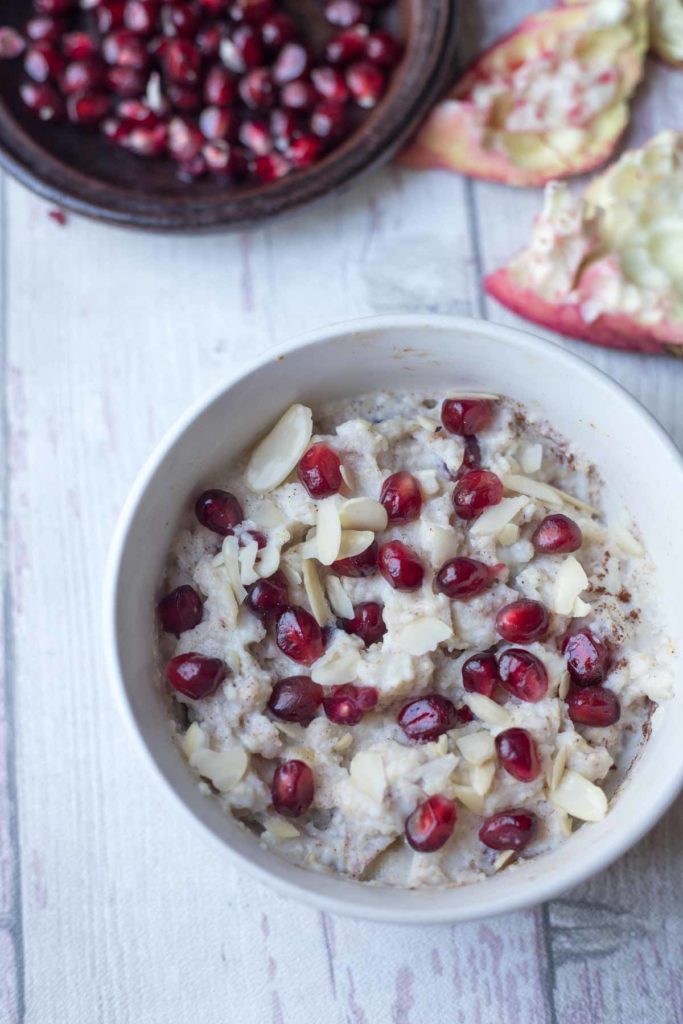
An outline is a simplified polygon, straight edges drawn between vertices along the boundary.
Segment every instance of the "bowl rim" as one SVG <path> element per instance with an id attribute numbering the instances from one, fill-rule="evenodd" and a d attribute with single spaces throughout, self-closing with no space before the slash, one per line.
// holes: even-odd
<path id="1" fill-rule="evenodd" d="M 558 343 L 517 328 L 466 316 L 432 314 L 398 313 L 339 321 L 297 335 L 268 350 L 203 393 L 180 415 L 157 443 L 139 471 L 121 509 L 108 552 L 103 581 L 102 622 L 105 666 L 117 706 L 135 745 L 149 765 L 152 774 L 197 831 L 255 879 L 284 896 L 299 900 L 316 909 L 362 920 L 396 924 L 443 924 L 462 923 L 536 906 L 558 896 L 609 866 L 643 837 L 670 807 L 683 787 L 683 753 L 652 798 L 628 830 L 613 831 L 602 838 L 600 847 L 584 859 L 578 858 L 566 871 L 536 878 L 503 895 L 488 896 L 483 884 L 480 903 L 461 912 L 456 905 L 420 907 L 408 911 L 390 906 L 393 890 L 388 889 L 386 906 L 365 906 L 363 884 L 359 884 L 355 900 L 310 891 L 306 885 L 307 872 L 302 870 L 301 884 L 282 878 L 248 859 L 197 817 L 162 772 L 146 742 L 128 698 L 119 657 L 119 642 L 116 626 L 116 607 L 121 563 L 139 503 L 162 461 L 195 420 L 226 392 L 235 388 L 247 377 L 292 352 L 316 346 L 361 331 L 398 328 L 447 330 L 492 335 L 531 354 L 550 348 L 559 365 L 597 379 L 613 396 L 625 399 L 683 475 L 683 455 L 655 416 L 608 374 Z"/>

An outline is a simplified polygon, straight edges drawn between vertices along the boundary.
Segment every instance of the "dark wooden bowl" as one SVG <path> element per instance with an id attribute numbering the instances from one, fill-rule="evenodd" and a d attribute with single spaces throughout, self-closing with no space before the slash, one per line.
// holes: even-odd
<path id="1" fill-rule="evenodd" d="M 43 124 L 24 106 L 17 91 L 22 75 L 21 60 L 0 62 L 0 163 L 23 183 L 47 199 L 73 211 L 120 225 L 153 230 L 199 231 L 243 227 L 318 198 L 345 185 L 361 173 L 389 159 L 410 136 L 454 75 L 456 34 L 456 0 L 401 0 L 398 13 L 406 52 L 383 99 L 350 137 L 316 166 L 267 185 L 229 186 L 208 178 L 187 185 L 177 180 L 171 160 L 144 160 L 120 149 L 98 135 L 63 124 Z M 314 43 L 326 32 L 318 0 L 292 0 L 291 8 L 304 17 Z M 27 18 L 26 0 L 8 0 L 3 6 L 2 22 L 20 28 Z"/>

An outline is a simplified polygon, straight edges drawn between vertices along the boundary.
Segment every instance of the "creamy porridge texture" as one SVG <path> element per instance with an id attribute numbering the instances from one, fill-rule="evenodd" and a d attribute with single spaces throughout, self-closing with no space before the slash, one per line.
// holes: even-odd
<path id="1" fill-rule="evenodd" d="M 652 568 L 625 511 L 605 516 L 600 480 L 595 469 L 545 422 L 509 398 L 460 395 L 455 388 L 444 396 L 383 392 L 315 411 L 293 405 L 257 447 L 198 498 L 192 527 L 181 532 L 170 555 L 159 613 L 166 684 L 183 712 L 177 738 L 202 788 L 281 855 L 312 870 L 337 871 L 366 881 L 410 887 L 467 883 L 556 847 L 579 823 L 597 821 L 608 812 L 609 775 L 623 748 L 635 744 L 653 707 L 672 692 L 672 643 L 661 632 Z"/>

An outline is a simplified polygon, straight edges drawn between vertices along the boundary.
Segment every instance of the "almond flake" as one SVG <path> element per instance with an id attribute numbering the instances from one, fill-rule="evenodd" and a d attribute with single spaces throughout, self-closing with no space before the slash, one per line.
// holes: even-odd
<path id="1" fill-rule="evenodd" d="M 236 746 L 219 752 L 206 749 L 201 749 L 194 753 L 190 760 L 191 765 L 204 777 L 210 780 L 217 790 L 227 792 L 233 789 L 243 777 L 248 767 L 248 756 L 245 750 L 240 746 Z"/>
<path id="2" fill-rule="evenodd" d="M 374 540 L 374 533 L 370 531 L 343 530 L 338 555 L 338 559 L 342 559 L 355 556 L 367 550 Z"/>
<path id="3" fill-rule="evenodd" d="M 420 656 L 437 649 L 438 645 L 450 638 L 453 632 L 452 628 L 441 619 L 430 617 L 422 617 L 414 620 L 395 632 L 393 638 L 401 649 L 414 656 Z"/>
<path id="4" fill-rule="evenodd" d="M 278 730 L 289 738 L 290 738 L 298 742 L 302 740 L 303 734 L 302 728 L 300 725 L 293 723 L 287 723 L 282 721 L 273 720 L 273 723 Z"/>
<path id="5" fill-rule="evenodd" d="M 416 423 L 423 429 L 431 433 L 435 433 L 440 424 L 435 420 L 430 419 L 427 417 L 419 414 L 415 419 Z"/>
<path id="6" fill-rule="evenodd" d="M 554 584 L 550 610 L 563 615 L 571 615 L 576 601 L 582 591 L 588 587 L 588 579 L 582 565 L 573 555 L 569 555 L 560 565 Z"/>
<path id="7" fill-rule="evenodd" d="M 564 775 L 568 758 L 569 751 L 569 747 L 568 743 L 562 743 L 558 748 L 557 752 L 552 762 L 549 780 L 549 787 L 551 792 L 555 791 L 558 787 Z"/>
<path id="8" fill-rule="evenodd" d="M 511 859 L 515 856 L 515 851 L 511 850 L 507 850 L 501 852 L 496 859 L 493 865 L 494 872 L 498 872 L 509 863 Z"/>
<path id="9" fill-rule="evenodd" d="M 343 734 L 337 739 L 332 741 L 332 748 L 338 753 L 342 753 L 350 748 L 353 744 L 353 735 L 349 732 Z"/>
<path id="10" fill-rule="evenodd" d="M 453 528 L 440 525 L 423 519 L 420 525 L 421 538 L 423 546 L 430 554 L 432 564 L 436 569 L 440 569 L 444 563 L 457 555 L 459 544 L 458 534 Z"/>
<path id="11" fill-rule="evenodd" d="M 323 565 L 329 565 L 336 560 L 339 555 L 342 536 L 342 531 L 338 507 L 334 498 L 328 498 L 321 502 L 318 508 L 316 528 L 316 542 L 318 554 L 318 558 Z"/>
<path id="12" fill-rule="evenodd" d="M 558 689 L 558 697 L 562 700 L 564 700 L 568 693 L 570 688 L 570 676 L 568 671 L 564 671 L 560 678 Z"/>
<path id="13" fill-rule="evenodd" d="M 387 782 L 383 759 L 379 753 L 370 751 L 361 751 L 352 758 L 349 769 L 351 780 L 354 786 L 378 804 L 382 803 L 386 790 Z"/>
<path id="14" fill-rule="evenodd" d="M 496 762 L 492 760 L 481 765 L 473 766 L 470 772 L 470 784 L 477 794 L 484 796 L 488 793 L 492 785 L 496 770 Z"/>
<path id="15" fill-rule="evenodd" d="M 189 726 L 182 739 L 182 749 L 185 756 L 189 762 L 195 753 L 202 749 L 208 748 L 208 736 L 198 723 L 194 722 Z"/>
<path id="16" fill-rule="evenodd" d="M 465 701 L 475 716 L 483 722 L 494 727 L 501 727 L 505 728 L 511 724 L 511 719 L 509 714 L 506 709 L 490 698 L 482 694 L 474 693 L 468 693 L 465 697 Z"/>
<path id="17" fill-rule="evenodd" d="M 269 542 L 266 546 L 260 553 L 257 563 L 256 568 L 261 578 L 267 578 L 273 575 L 278 569 L 280 565 L 281 553 L 281 549 L 277 543 Z M 285 534 L 284 544 L 289 538 L 289 534 Z"/>
<path id="18" fill-rule="evenodd" d="M 292 565 L 290 561 L 282 560 L 280 563 L 280 568 L 288 582 L 289 583 L 294 586 L 299 586 L 302 582 L 302 574 Z"/>
<path id="19" fill-rule="evenodd" d="M 354 648 L 348 648 L 341 651 L 333 648 L 314 663 L 311 670 L 311 677 L 313 681 L 323 685 L 337 685 L 350 682 L 356 678 L 360 660 L 359 652 Z"/>
<path id="20" fill-rule="evenodd" d="M 570 769 L 565 771 L 558 786 L 551 794 L 550 799 L 556 806 L 565 811 L 573 817 L 584 821 L 595 822 L 604 818 L 607 812 L 607 798 L 602 789 L 576 771 Z"/>
<path id="21" fill-rule="evenodd" d="M 448 390 L 447 394 L 447 398 L 452 400 L 471 399 L 478 399 L 496 401 L 500 399 L 500 395 L 486 392 L 468 391 L 455 391 Z"/>
<path id="22" fill-rule="evenodd" d="M 541 469 L 543 456 L 543 446 L 539 443 L 534 443 L 526 446 L 522 452 L 520 458 L 521 467 L 526 474 L 534 473 Z"/>
<path id="23" fill-rule="evenodd" d="M 496 538 L 499 544 L 503 546 L 508 547 L 516 543 L 520 537 L 520 530 L 519 526 L 513 523 L 509 523 L 497 534 Z"/>
<path id="24" fill-rule="evenodd" d="M 292 472 L 308 447 L 312 433 L 312 413 L 310 409 L 300 404 L 293 404 L 283 415 L 273 428 L 263 439 L 252 453 L 245 471 L 245 481 L 250 490 L 256 493 L 263 493 L 271 490 L 280 485 Z"/>
<path id="25" fill-rule="evenodd" d="M 268 834 L 277 840 L 284 840 L 293 839 L 299 837 L 301 833 L 292 823 L 282 818 L 274 817 L 268 817 L 264 823 Z"/>
<path id="26" fill-rule="evenodd" d="M 303 582 L 313 616 L 320 627 L 324 626 L 330 617 L 330 613 L 315 563 L 312 559 L 305 559 L 302 565 Z"/>
<path id="27" fill-rule="evenodd" d="M 484 809 L 484 797 L 476 792 L 471 786 L 459 785 L 452 785 L 451 791 L 454 798 L 461 803 L 475 814 L 482 814 Z"/>
<path id="28" fill-rule="evenodd" d="M 468 734 L 463 736 L 456 740 L 456 744 L 466 761 L 471 765 L 478 766 L 495 757 L 495 746 L 493 738 L 489 732 L 483 730 L 478 732 Z"/>
<path id="29" fill-rule="evenodd" d="M 245 587 L 255 582 L 259 577 L 255 569 L 255 564 L 259 549 L 256 541 L 252 540 L 239 549 L 239 569 L 241 582 Z"/>
<path id="30" fill-rule="evenodd" d="M 634 557 L 642 557 L 645 553 L 642 545 L 626 527 L 622 525 L 618 525 L 613 528 L 613 536 L 618 546 L 624 553 Z"/>
<path id="31" fill-rule="evenodd" d="M 388 516 L 385 508 L 380 502 L 368 497 L 360 497 L 347 500 L 340 510 L 340 517 L 341 525 L 344 530 L 359 530 L 381 532 L 387 528 Z"/>
<path id="32" fill-rule="evenodd" d="M 474 536 L 495 536 L 515 518 L 528 504 L 528 499 L 525 495 L 521 497 L 503 499 L 499 504 L 488 508 L 476 519 L 470 528 L 470 534 Z"/>
<path id="33" fill-rule="evenodd" d="M 510 474 L 503 477 L 502 481 L 506 489 L 529 497 L 536 498 L 548 505 L 555 507 L 561 507 L 563 503 L 562 499 L 555 488 L 548 484 L 518 474 Z"/>
<path id="34" fill-rule="evenodd" d="M 340 578 L 332 575 L 328 575 L 325 582 L 326 591 L 328 600 L 333 612 L 338 616 L 344 619 L 350 619 L 354 617 L 354 609 L 351 600 L 347 594 Z"/>
<path id="35" fill-rule="evenodd" d="M 589 615 L 592 610 L 591 605 L 583 601 L 581 598 L 577 597 L 572 610 L 572 617 L 583 617 Z"/>
<path id="36" fill-rule="evenodd" d="M 351 472 L 347 466 L 343 462 L 340 467 L 340 473 L 343 480 L 346 486 L 349 491 L 353 490 L 353 478 Z"/>

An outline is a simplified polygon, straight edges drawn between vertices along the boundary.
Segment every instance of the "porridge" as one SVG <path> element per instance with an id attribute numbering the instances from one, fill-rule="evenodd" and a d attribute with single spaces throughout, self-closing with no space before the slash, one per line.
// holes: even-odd
<path id="1" fill-rule="evenodd" d="M 382 393 L 328 406 L 315 416 L 305 405 L 293 405 L 254 450 L 197 498 L 192 526 L 179 533 L 169 557 L 158 613 L 165 687 L 174 700 L 176 737 L 201 787 L 273 851 L 306 868 L 340 873 L 369 882 L 409 887 L 468 883 L 556 847 L 579 825 L 605 817 L 616 762 L 631 757 L 655 704 L 672 693 L 674 650 L 660 629 L 654 572 L 624 510 L 606 513 L 598 471 L 544 421 L 510 399 L 486 395 Z"/>

